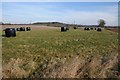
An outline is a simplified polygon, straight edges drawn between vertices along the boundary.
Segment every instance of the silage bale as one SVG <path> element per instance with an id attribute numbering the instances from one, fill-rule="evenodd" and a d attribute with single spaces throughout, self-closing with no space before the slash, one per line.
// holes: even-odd
<path id="1" fill-rule="evenodd" d="M 102 29 L 100 28 L 98 28 L 97 31 L 102 31 Z"/>
<path id="2" fill-rule="evenodd" d="M 16 28 L 16 31 L 20 31 L 20 28 Z"/>
<path id="3" fill-rule="evenodd" d="M 89 28 L 92 30 L 93 30 L 93 28 Z"/>
<path id="4" fill-rule="evenodd" d="M 30 31 L 32 29 L 30 27 L 26 27 L 26 31 Z"/>
<path id="5" fill-rule="evenodd" d="M 68 26 L 64 24 L 64 25 L 61 26 L 61 32 L 64 32 L 68 30 L 69 26 Z"/>
<path id="6" fill-rule="evenodd" d="M 5 31 L 5 36 L 8 37 L 15 37 L 16 36 L 16 32 L 15 28 L 6 28 Z"/>
<path id="7" fill-rule="evenodd" d="M 96 28 L 95 29 L 96 31 Z"/>
<path id="8" fill-rule="evenodd" d="M 20 27 L 20 31 L 25 31 L 25 27 Z"/>
<path id="9" fill-rule="evenodd" d="M 84 30 L 90 30 L 90 29 L 85 27 Z"/>
<path id="10" fill-rule="evenodd" d="M 63 32 L 67 31 L 67 28 L 65 27 L 61 27 L 61 32 Z"/>
<path id="11" fill-rule="evenodd" d="M 85 28 L 85 30 L 91 30 L 89 28 Z"/>
<path id="12" fill-rule="evenodd" d="M 77 27 L 75 26 L 72 28 L 77 29 Z"/>
<path id="13" fill-rule="evenodd" d="M 83 29 L 86 30 L 86 27 Z"/>

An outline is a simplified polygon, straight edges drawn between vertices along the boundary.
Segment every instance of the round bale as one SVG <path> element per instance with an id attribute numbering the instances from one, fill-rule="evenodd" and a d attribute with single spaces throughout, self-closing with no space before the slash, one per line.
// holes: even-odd
<path id="1" fill-rule="evenodd" d="M 97 31 L 102 31 L 102 29 L 100 28 L 98 28 Z"/>
<path id="2" fill-rule="evenodd" d="M 5 36 L 8 37 L 15 37 L 16 36 L 16 32 L 15 28 L 6 28 L 5 31 Z"/>

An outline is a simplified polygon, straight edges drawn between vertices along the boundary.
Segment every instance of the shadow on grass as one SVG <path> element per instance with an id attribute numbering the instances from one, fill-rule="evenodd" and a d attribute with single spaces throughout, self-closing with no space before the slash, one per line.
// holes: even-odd
<path id="1" fill-rule="evenodd" d="M 0 36 L 5 37 L 6 37 L 4 34 Z"/>

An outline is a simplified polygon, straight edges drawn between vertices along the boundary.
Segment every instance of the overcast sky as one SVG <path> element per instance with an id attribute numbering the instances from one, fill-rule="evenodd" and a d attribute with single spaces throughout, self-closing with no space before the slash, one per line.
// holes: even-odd
<path id="1" fill-rule="evenodd" d="M 3 22 L 12 23 L 23 23 L 40 22 L 38 21 L 47 22 L 51 21 L 50 22 L 54 21 L 68 23 L 74 23 L 74 20 L 76 24 L 89 25 L 96 25 L 99 19 L 104 19 L 106 21 L 106 25 L 118 25 L 118 3 L 116 2 L 3 2 L 2 5 L 2 20 Z"/>

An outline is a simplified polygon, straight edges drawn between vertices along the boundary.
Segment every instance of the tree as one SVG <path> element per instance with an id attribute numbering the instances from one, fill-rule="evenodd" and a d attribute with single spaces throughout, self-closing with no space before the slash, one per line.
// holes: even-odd
<path id="1" fill-rule="evenodd" d="M 99 26 L 98 24 L 99 27 L 104 27 L 106 23 L 105 22 L 103 19 L 100 19 L 98 22 Z"/>

